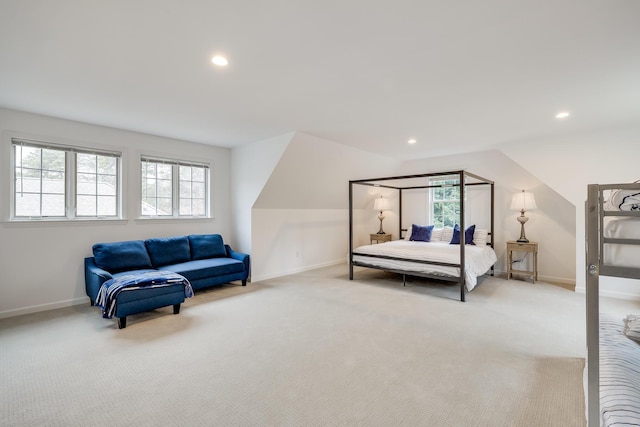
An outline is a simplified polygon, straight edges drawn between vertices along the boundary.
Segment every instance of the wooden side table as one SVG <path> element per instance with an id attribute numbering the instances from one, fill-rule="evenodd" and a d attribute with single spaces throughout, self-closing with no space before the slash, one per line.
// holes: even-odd
<path id="1" fill-rule="evenodd" d="M 507 280 L 511 279 L 513 274 L 525 274 L 531 276 L 533 283 L 537 280 L 538 270 L 537 264 L 538 242 L 530 242 L 526 243 L 514 241 L 507 241 Z M 529 252 L 533 254 L 533 271 L 523 270 L 519 270 L 513 269 L 513 252 Z"/>
<path id="2" fill-rule="evenodd" d="M 390 234 L 370 234 L 370 243 L 373 244 L 373 240 L 377 242 L 375 243 L 388 242 L 392 240 L 392 235 Z"/>

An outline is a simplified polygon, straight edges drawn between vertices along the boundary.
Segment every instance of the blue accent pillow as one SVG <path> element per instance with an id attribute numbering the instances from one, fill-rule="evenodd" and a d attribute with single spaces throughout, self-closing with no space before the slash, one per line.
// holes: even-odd
<path id="1" fill-rule="evenodd" d="M 410 241 L 420 241 L 429 242 L 430 240 L 434 225 L 424 226 L 420 226 L 412 223 L 412 232 L 410 237 Z"/>
<path id="2" fill-rule="evenodd" d="M 473 237 L 475 230 L 475 225 L 470 225 L 465 231 L 465 244 L 476 245 L 473 241 Z M 450 244 L 460 244 L 460 228 L 458 224 L 455 224 L 453 231 L 453 235 Z"/>
<path id="3" fill-rule="evenodd" d="M 222 237 L 218 234 L 208 234 L 206 235 L 189 235 L 188 237 L 191 249 L 191 256 L 193 260 L 205 259 L 223 257 L 227 256 L 226 248 L 225 248 Z"/>
<path id="4" fill-rule="evenodd" d="M 156 238 L 146 240 L 145 244 L 150 255 L 154 267 L 185 262 L 191 260 L 189 241 L 186 236 L 178 236 L 180 237 Z"/>
<path id="5" fill-rule="evenodd" d="M 109 272 L 116 272 L 152 268 L 151 260 L 143 241 L 138 240 L 136 241 L 129 241 L 106 243 L 100 243 L 93 245 L 92 249 L 96 266 Z"/>

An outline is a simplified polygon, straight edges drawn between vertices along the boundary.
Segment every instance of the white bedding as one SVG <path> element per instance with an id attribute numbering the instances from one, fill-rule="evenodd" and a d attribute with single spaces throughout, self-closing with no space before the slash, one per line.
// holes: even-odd
<path id="1" fill-rule="evenodd" d="M 640 246 L 636 245 L 616 244 L 604 244 L 604 263 L 608 265 L 624 267 L 639 267 L 640 253 Z M 624 218 L 622 219 L 614 219 L 607 222 L 604 228 L 604 237 L 613 238 L 617 238 L 640 239 L 640 218 Z"/>
<path id="2" fill-rule="evenodd" d="M 353 250 L 353 260 L 359 263 L 395 270 L 428 274 L 446 277 L 459 276 L 459 267 L 454 267 L 415 263 L 410 260 L 425 260 L 439 262 L 459 264 L 460 260 L 460 245 L 454 245 L 444 242 L 429 242 L 398 240 L 379 244 L 362 246 Z M 466 245 L 465 260 L 465 281 L 467 290 L 471 291 L 477 284 L 477 277 L 487 272 L 497 259 L 495 252 L 490 246 L 482 246 Z M 407 261 L 390 260 L 357 255 L 357 253 L 389 256 L 403 258 Z"/>

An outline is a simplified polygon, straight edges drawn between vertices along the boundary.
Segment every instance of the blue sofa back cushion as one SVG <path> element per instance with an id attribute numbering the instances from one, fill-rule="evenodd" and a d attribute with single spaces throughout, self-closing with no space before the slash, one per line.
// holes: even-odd
<path id="1" fill-rule="evenodd" d="M 144 242 L 140 240 L 135 241 L 130 241 L 94 244 L 92 248 L 96 265 L 100 268 L 110 272 L 117 272 L 122 271 L 152 268 L 152 264 Z"/>
<path id="2" fill-rule="evenodd" d="M 465 231 L 465 244 L 474 245 L 473 238 L 475 230 L 475 225 L 470 225 Z M 458 224 L 456 224 L 453 231 L 453 235 L 450 244 L 460 244 L 460 228 Z"/>
<path id="3" fill-rule="evenodd" d="M 154 267 L 185 262 L 191 259 L 189 240 L 188 240 L 187 236 L 178 236 L 180 237 L 154 238 L 146 240 L 145 244 L 151 258 L 152 263 Z"/>
<path id="4" fill-rule="evenodd" d="M 191 259 L 195 260 L 212 258 L 227 257 L 226 250 L 221 235 L 217 234 L 207 234 L 205 235 L 189 235 L 188 237 L 191 249 Z"/>

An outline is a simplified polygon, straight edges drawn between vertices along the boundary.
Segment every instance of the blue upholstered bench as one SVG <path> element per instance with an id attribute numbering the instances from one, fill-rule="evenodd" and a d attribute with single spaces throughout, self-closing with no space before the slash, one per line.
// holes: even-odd
<path id="1" fill-rule="evenodd" d="M 192 287 L 185 277 L 169 271 L 153 271 L 130 273 L 118 276 L 103 283 L 98 293 L 95 304 L 102 309 L 104 318 L 117 317 L 119 329 L 126 328 L 126 316 L 170 305 L 174 307 L 174 314 L 178 314 L 180 310 L 180 304 L 188 297 L 193 297 Z"/>

